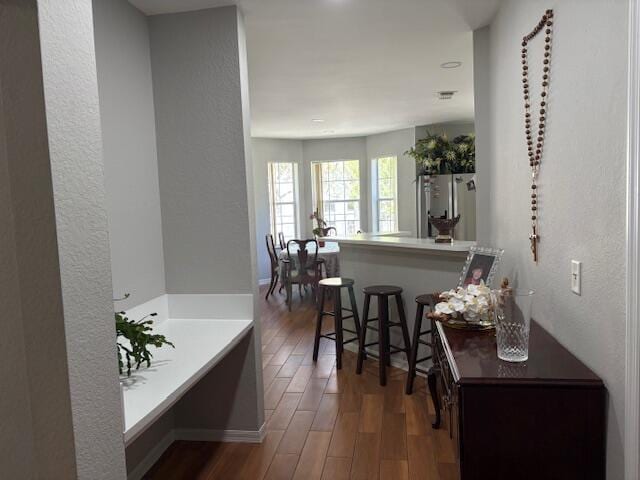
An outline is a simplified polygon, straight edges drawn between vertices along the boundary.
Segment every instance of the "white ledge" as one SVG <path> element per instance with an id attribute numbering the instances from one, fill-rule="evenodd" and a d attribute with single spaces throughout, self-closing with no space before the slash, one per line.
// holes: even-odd
<path id="1" fill-rule="evenodd" d="M 253 295 L 164 295 L 127 311 L 127 317 L 136 320 L 154 311 L 159 314 L 154 319 L 154 333 L 163 334 L 175 345 L 175 349 L 167 346 L 158 349 L 151 347 L 153 358 L 150 368 L 142 367 L 136 371 L 132 370 L 131 377 L 121 376 L 124 417 L 124 440 L 127 445 L 131 442 L 174 404 L 230 351 L 234 348 L 253 326 Z"/>
<path id="2" fill-rule="evenodd" d="M 327 237 L 326 240 L 334 241 L 342 245 L 350 245 L 357 246 L 390 248 L 400 250 L 420 250 L 426 253 L 430 252 L 441 253 L 465 253 L 469 251 L 470 247 L 475 245 L 476 243 L 472 241 L 458 241 L 454 240 L 451 244 L 443 243 L 436 243 L 434 239 L 428 238 L 416 238 L 404 236 L 394 236 L 380 235 L 374 236 L 365 234 L 346 237 Z"/>

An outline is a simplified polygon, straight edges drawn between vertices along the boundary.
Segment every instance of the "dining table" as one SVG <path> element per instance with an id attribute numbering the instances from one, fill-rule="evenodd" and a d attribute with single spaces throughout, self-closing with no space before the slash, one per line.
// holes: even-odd
<path id="1" fill-rule="evenodd" d="M 323 246 L 318 245 L 318 259 L 324 259 L 324 266 L 327 277 L 340 277 L 339 251 L 340 252 L 339 244 L 336 242 L 325 241 Z M 283 260 L 288 260 L 289 256 L 286 248 L 280 251 L 278 255 L 280 260 L 281 278 L 285 278 L 282 271 L 283 265 Z M 291 254 L 295 255 L 298 250 L 298 245 L 293 243 L 289 247 Z M 307 247 L 310 256 L 315 253 L 315 245 L 311 242 Z"/>

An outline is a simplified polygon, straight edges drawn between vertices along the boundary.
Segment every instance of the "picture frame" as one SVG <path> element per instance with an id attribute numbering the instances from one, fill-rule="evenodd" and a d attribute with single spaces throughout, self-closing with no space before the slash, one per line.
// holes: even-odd
<path id="1" fill-rule="evenodd" d="M 496 248 L 471 246 L 466 261 L 461 273 L 458 284 L 459 287 L 465 287 L 471 284 L 479 284 L 482 279 L 487 287 L 492 287 L 492 283 L 503 254 L 505 250 Z"/>

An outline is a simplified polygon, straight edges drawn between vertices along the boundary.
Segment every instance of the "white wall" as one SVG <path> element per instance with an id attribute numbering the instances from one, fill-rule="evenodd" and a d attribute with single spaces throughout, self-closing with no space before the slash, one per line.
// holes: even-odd
<path id="1" fill-rule="evenodd" d="M 415 174 L 415 159 L 403 153 L 415 145 L 415 128 L 407 128 L 366 137 L 367 169 L 370 173 L 372 159 L 388 156 L 397 156 L 398 230 L 412 232 L 413 236 L 417 234 L 416 213 Z M 369 194 L 367 200 L 369 204 L 369 220 L 370 230 L 375 230 L 375 225 L 372 224 L 371 199 L 371 187 L 369 184 Z"/>
<path id="2" fill-rule="evenodd" d="M 477 123 L 490 121 L 490 155 L 479 162 L 482 177 L 490 176 L 491 193 L 490 204 L 486 219 L 491 244 L 506 249 L 502 271 L 519 285 L 537 290 L 533 316 L 562 343 L 603 378 L 609 393 L 607 452 L 607 479 L 623 479 L 625 311 L 625 158 L 627 43 L 627 1 L 542 0 L 513 0 L 503 3 L 490 28 L 490 113 L 488 118 L 476 118 Z M 555 25 L 546 139 L 539 183 L 540 260 L 537 266 L 533 263 L 527 237 L 530 231 L 530 180 L 523 127 L 523 104 L 520 62 L 521 37 L 536 24 L 546 8 L 554 8 Z M 534 98 L 538 98 L 542 42 L 537 38 L 530 50 L 536 52 L 530 60 Z M 582 297 L 570 292 L 570 262 L 573 258 L 582 261 Z M 476 94 L 480 96 L 482 87 L 476 84 Z"/>
<path id="3" fill-rule="evenodd" d="M 115 351 L 115 329 L 113 319 L 111 268 L 102 157 L 102 149 L 91 0 L 38 0 L 38 9 L 44 92 L 59 258 L 74 437 L 78 478 L 87 480 L 124 478 L 125 474 L 124 448 L 122 434 L 122 412 Z M 46 338 L 46 331 L 38 332 Z"/>
<path id="4" fill-rule="evenodd" d="M 270 233 L 270 215 L 268 189 L 268 173 L 267 166 L 269 162 L 294 162 L 298 164 L 299 186 L 299 198 L 300 202 L 299 211 L 299 219 L 300 225 L 306 225 L 306 219 L 311 208 L 308 204 L 303 179 L 306 169 L 303 163 L 303 153 L 302 140 L 286 140 L 262 138 L 251 138 L 254 173 L 253 191 L 255 200 L 256 232 L 256 238 L 258 265 L 258 279 L 270 279 L 270 264 L 265 241 L 265 236 Z M 279 240 L 275 239 L 276 245 Z"/>
<path id="5" fill-rule="evenodd" d="M 117 305 L 122 308 L 143 303 L 166 292 L 165 281 L 155 125 L 147 18 L 125 0 L 93 0 L 97 67 L 98 74 L 108 213 L 109 217 L 111 256 L 114 295 L 121 298 L 127 291 L 132 297 Z"/>

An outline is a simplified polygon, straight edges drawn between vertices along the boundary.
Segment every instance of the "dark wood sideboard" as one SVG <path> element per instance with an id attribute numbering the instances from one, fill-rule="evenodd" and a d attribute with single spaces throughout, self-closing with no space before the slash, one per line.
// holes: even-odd
<path id="1" fill-rule="evenodd" d="M 606 392 L 602 381 L 537 323 L 532 320 L 528 361 L 518 364 L 503 361 L 497 358 L 495 331 L 482 332 L 453 329 L 435 321 L 434 331 L 434 365 L 428 379 L 437 414 L 434 428 L 440 428 L 440 411 L 445 408 L 456 451 L 461 480 L 501 480 L 505 479 L 566 480 L 576 479 L 587 480 L 605 478 L 605 413 Z"/>

